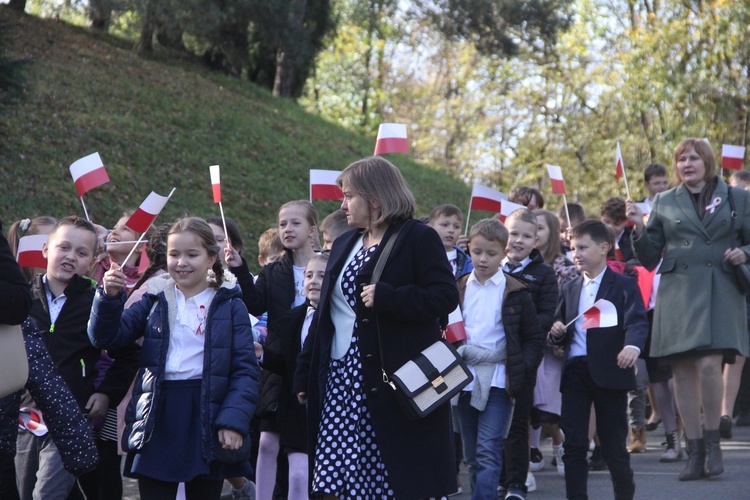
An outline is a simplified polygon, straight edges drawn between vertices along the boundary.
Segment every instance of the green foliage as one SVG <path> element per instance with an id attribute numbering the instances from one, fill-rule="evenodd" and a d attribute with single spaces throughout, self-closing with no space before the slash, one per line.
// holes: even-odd
<path id="1" fill-rule="evenodd" d="M 143 59 L 132 51 L 132 45 L 59 22 L 13 13 L 0 7 L 0 18 L 14 23 L 11 58 L 23 53 L 35 61 L 29 66 L 27 98 L 3 117 L 5 128 L 0 155 L 0 168 L 5 190 L 0 200 L 0 214 L 5 221 L 45 214 L 56 216 L 83 212 L 68 170 L 70 163 L 97 150 L 106 164 L 111 182 L 84 195 L 91 218 L 110 228 L 124 209 L 136 207 L 152 190 L 166 195 L 173 186 L 178 189 L 157 221 L 170 221 L 186 212 L 207 217 L 220 213 L 212 201 L 208 165 L 220 164 L 225 215 L 236 219 L 247 242 L 248 260 L 253 267 L 257 253 L 255 242 L 263 230 L 275 224 L 278 206 L 292 199 L 308 199 L 310 168 L 340 170 L 353 161 L 373 153 L 374 137 L 357 135 L 304 111 L 294 101 L 275 98 L 264 88 L 213 72 L 188 61 Z M 470 188 L 453 178 L 412 161 L 407 155 L 392 155 L 388 158 L 400 167 L 416 196 L 420 214 L 426 214 L 434 205 L 447 202 L 467 206 Z M 315 202 L 323 217 L 339 206 L 336 202 Z"/>

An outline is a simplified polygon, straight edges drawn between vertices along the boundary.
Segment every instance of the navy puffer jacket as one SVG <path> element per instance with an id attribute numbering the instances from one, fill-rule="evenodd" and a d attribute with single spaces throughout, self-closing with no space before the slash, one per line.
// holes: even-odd
<path id="1" fill-rule="evenodd" d="M 202 429 L 201 442 L 204 458 L 209 462 L 216 460 L 219 446 L 217 435 L 219 429 L 232 429 L 247 439 L 257 402 L 259 370 L 254 352 L 250 320 L 234 276 L 225 272 L 225 281 L 218 290 L 209 308 L 206 323 L 204 361 L 201 396 Z M 123 312 L 126 296 L 124 292 L 114 298 L 107 297 L 102 288 L 98 288 L 91 312 L 88 333 L 92 343 L 99 348 L 117 348 L 144 336 L 140 366 L 126 415 L 126 426 L 123 441 L 124 448 L 132 451 L 141 449 L 152 434 L 158 409 L 160 389 L 164 376 L 170 333 L 176 323 L 177 307 L 174 281 L 167 273 L 151 279 L 148 283 L 148 291 L 142 299 Z"/>

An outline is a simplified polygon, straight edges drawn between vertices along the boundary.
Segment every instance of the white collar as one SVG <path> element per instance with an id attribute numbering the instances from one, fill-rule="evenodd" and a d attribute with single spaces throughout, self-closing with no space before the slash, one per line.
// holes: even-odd
<path id="1" fill-rule="evenodd" d="M 500 285 L 506 281 L 505 275 L 499 267 L 498 270 L 494 275 L 490 277 L 487 281 L 491 282 L 495 285 Z M 479 282 L 475 275 L 475 271 L 473 269 L 466 283 L 474 282 L 481 286 L 486 286 L 487 282 L 483 285 Z"/>

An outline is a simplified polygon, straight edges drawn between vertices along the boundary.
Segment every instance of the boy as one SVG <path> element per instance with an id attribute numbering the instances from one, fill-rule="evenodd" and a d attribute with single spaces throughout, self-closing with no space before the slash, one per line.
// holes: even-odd
<path id="1" fill-rule="evenodd" d="M 613 230 L 615 234 L 615 259 L 622 262 L 628 262 L 634 258 L 634 254 L 631 239 L 632 227 L 629 225 L 625 210 L 626 205 L 625 200 L 621 197 L 610 197 L 603 202 L 601 206 L 600 217 L 602 222 Z"/>
<path id="2" fill-rule="evenodd" d="M 566 205 L 560 206 L 556 214 L 560 224 L 561 252 L 566 255 L 570 252 L 569 229 L 577 224 L 586 220 L 586 215 L 583 206 L 577 203 L 572 203 L 567 203 L 567 213 L 566 210 Z M 570 228 L 568 224 L 568 215 L 570 218 Z"/>
<path id="3" fill-rule="evenodd" d="M 462 224 L 462 211 L 457 207 L 450 204 L 446 204 L 435 207 L 428 216 L 428 225 L 432 227 L 436 230 L 442 241 L 449 261 L 452 267 L 454 275 L 457 278 L 470 273 L 473 268 L 471 259 L 468 254 L 457 245 L 460 236 Z"/>
<path id="4" fill-rule="evenodd" d="M 278 230 L 275 228 L 270 228 L 262 233 L 258 241 L 258 247 L 259 251 L 258 258 L 258 262 L 261 267 L 276 261 L 284 254 L 284 248 L 278 235 Z"/>
<path id="5" fill-rule="evenodd" d="M 595 406 L 597 428 L 603 456 L 609 468 L 617 500 L 633 499 L 635 488 L 629 454 L 625 446 L 628 429 L 627 416 L 627 393 L 635 387 L 635 374 L 632 368 L 644 346 L 648 330 L 648 322 L 640 292 L 634 279 L 613 272 L 606 264 L 606 258 L 612 244 L 607 227 L 601 221 L 587 220 L 572 228 L 571 235 L 575 263 L 584 275 L 562 286 L 556 313 L 556 320 L 549 334 L 550 343 L 565 347 L 565 362 L 561 382 L 562 404 L 561 424 L 565 435 L 564 452 L 566 495 L 570 499 L 587 499 L 588 464 L 586 458 L 589 444 L 588 433 L 591 404 Z M 617 324 L 611 327 L 583 329 L 583 313 L 599 299 L 605 299 L 613 304 L 617 312 Z"/>
<path id="6" fill-rule="evenodd" d="M 552 327 L 558 298 L 558 286 L 555 272 L 552 266 L 545 263 L 541 254 L 536 248 L 538 223 L 536 215 L 529 209 L 520 209 L 511 213 L 505 221 L 509 234 L 506 257 L 502 261 L 503 271 L 518 279 L 526 285 L 535 307 L 542 331 L 547 332 Z M 543 357 L 543 346 L 534 355 L 533 371 L 527 371 L 523 386 L 518 389 L 510 431 L 505 441 L 505 483 L 507 487 L 507 499 L 525 499 L 529 484 L 534 484 L 533 476 L 529 471 L 530 459 L 532 468 L 540 471 L 543 466 L 543 458 L 538 448 L 529 449 L 529 413 L 532 405 L 537 369 Z"/>
<path id="7" fill-rule="evenodd" d="M 97 233 L 92 223 L 71 215 L 57 222 L 43 248 L 43 255 L 49 260 L 45 276 L 37 276 L 32 286 L 33 301 L 30 316 L 39 327 L 42 337 L 56 368 L 82 410 L 92 419 L 105 416 L 109 405 L 115 407 L 125 394 L 137 370 L 139 349 L 136 344 L 109 353 L 116 361 L 94 393 L 94 383 L 98 373 L 95 366 L 102 352 L 90 344 L 87 333 L 87 323 L 95 291 L 93 282 L 83 276 L 90 268 L 97 250 Z M 38 436 L 21 429 L 17 439 L 17 454 L 15 460 L 20 498 L 65 498 L 75 482 L 75 476 L 64 470 L 58 450 L 49 435 Z M 25 396 L 20 406 L 34 405 L 29 397 Z"/>
<path id="8" fill-rule="evenodd" d="M 484 219 L 471 228 L 469 246 L 474 269 L 470 274 L 459 278 L 458 283 L 463 318 L 467 336 L 467 344 L 458 348 L 476 379 L 459 395 L 457 411 L 461 433 L 464 439 L 464 457 L 469 467 L 473 499 L 495 498 L 503 462 L 504 440 L 507 433 L 513 409 L 512 398 L 518 398 L 523 390 L 525 374 L 535 372 L 543 345 L 544 339 L 534 305 L 525 285 L 510 275 L 506 276 L 500 268 L 508 242 L 508 231 L 497 219 Z M 528 462 L 528 450 L 524 459 Z"/>
<path id="9" fill-rule="evenodd" d="M 650 213 L 653 200 L 657 194 L 667 190 L 669 186 L 669 180 L 667 168 L 663 164 L 657 163 L 650 163 L 644 170 L 644 186 L 649 194 L 642 204 L 646 209 L 642 211 L 646 214 Z"/>
<path id="10" fill-rule="evenodd" d="M 339 209 L 328 215 L 321 223 L 320 228 L 324 243 L 322 250 L 330 250 L 334 241 L 342 234 L 353 228 L 347 224 L 346 211 Z"/>

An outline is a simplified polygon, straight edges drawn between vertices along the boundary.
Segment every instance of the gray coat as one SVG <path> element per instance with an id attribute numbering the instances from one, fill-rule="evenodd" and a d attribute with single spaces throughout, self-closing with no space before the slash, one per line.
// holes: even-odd
<path id="1" fill-rule="evenodd" d="M 661 277 L 656 304 L 650 353 L 651 357 L 663 357 L 694 350 L 709 349 L 733 350 L 744 356 L 748 355 L 747 321 L 744 296 L 737 288 L 731 264 L 724 260 L 723 254 L 730 245 L 730 224 L 731 212 L 727 197 L 729 187 L 720 179 L 714 197 L 721 200 L 714 213 L 707 212 L 702 220 L 697 216 L 688 189 L 682 184 L 656 196 L 645 231 L 637 238 L 633 237 L 634 249 L 639 260 L 646 267 L 653 270 L 664 251 L 663 261 L 659 269 Z M 750 255 L 750 195 L 742 189 L 732 188 L 733 196 L 738 214 L 736 221 L 736 241 L 746 253 Z"/>

